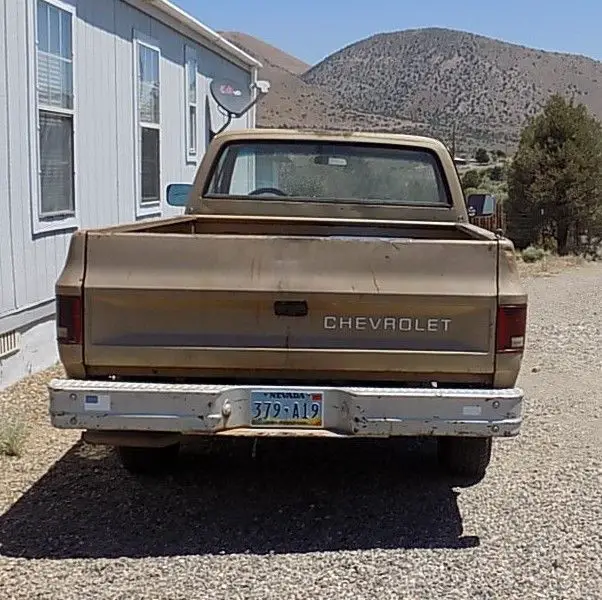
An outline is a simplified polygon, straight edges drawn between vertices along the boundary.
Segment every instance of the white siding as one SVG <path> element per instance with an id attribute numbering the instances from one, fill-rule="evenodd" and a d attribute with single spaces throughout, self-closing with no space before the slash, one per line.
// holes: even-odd
<path id="1" fill-rule="evenodd" d="M 5 13 L 6 7 L 5 0 L 0 0 L 0 315 L 15 309 L 13 260 L 9 197 L 9 164 L 8 141 L 8 121 L 6 67 L 6 40 L 7 34 L 5 24 Z"/>
<path id="2" fill-rule="evenodd" d="M 10 158 L 8 190 L 10 225 L 3 219 L 3 235 L 12 235 L 13 253 L 15 265 L 15 280 L 16 304 L 19 309 L 30 306 L 51 298 L 53 291 L 53 284 L 63 263 L 68 240 L 67 234 L 53 235 L 32 235 L 32 205 L 37 202 L 37 195 L 34 191 L 35 176 L 32 172 L 30 157 L 36 146 L 36 132 L 32 130 L 30 97 L 31 53 L 27 51 L 30 39 L 29 22 L 31 4 L 22 0 L 6 0 L 6 51 L 7 115 L 8 153 Z M 4 231 L 8 225 L 9 232 Z"/>
<path id="3" fill-rule="evenodd" d="M 74 57 L 76 73 L 75 88 L 76 108 L 76 128 L 78 187 L 76 191 L 82 227 L 91 227 L 108 225 L 119 221 L 117 137 L 116 128 L 118 107 L 120 112 L 125 112 L 131 101 L 128 97 L 118 98 L 116 88 L 115 65 L 115 37 L 113 33 L 115 22 L 115 9 L 113 1 L 77 0 Z"/>
<path id="4" fill-rule="evenodd" d="M 227 77 L 248 86 L 252 71 L 241 68 L 199 43 L 121 0 L 56 0 L 75 9 L 73 25 L 75 129 L 75 181 L 76 227 L 90 228 L 136 220 L 135 184 L 139 175 L 134 153 L 135 141 L 133 57 L 133 36 L 137 31 L 155 40 L 161 51 L 161 140 L 162 202 L 159 217 L 182 213 L 182 209 L 170 207 L 165 203 L 165 188 L 171 182 L 191 182 L 199 164 L 187 164 L 185 142 L 184 45 L 196 48 L 198 55 L 198 129 L 199 161 L 206 146 L 207 134 L 206 112 L 212 113 L 212 126 L 215 131 L 224 122 L 209 94 L 209 83 L 215 77 Z M 0 333 L 27 324 L 28 314 L 31 320 L 51 316 L 54 297 L 54 284 L 63 266 L 70 237 L 75 227 L 41 231 L 37 218 L 38 196 L 37 117 L 35 77 L 35 0 L 0 0 Z M 230 128 L 253 127 L 255 110 L 233 123 Z"/>

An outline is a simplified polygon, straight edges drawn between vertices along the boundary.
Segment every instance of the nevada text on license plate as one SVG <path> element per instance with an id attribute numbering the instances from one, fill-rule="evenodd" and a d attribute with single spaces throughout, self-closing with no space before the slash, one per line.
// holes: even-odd
<path id="1" fill-rule="evenodd" d="M 250 404 L 251 426 L 286 426 L 309 427 L 321 427 L 323 418 L 323 392 L 285 390 L 281 391 L 271 390 L 257 390 L 250 393 Z"/>

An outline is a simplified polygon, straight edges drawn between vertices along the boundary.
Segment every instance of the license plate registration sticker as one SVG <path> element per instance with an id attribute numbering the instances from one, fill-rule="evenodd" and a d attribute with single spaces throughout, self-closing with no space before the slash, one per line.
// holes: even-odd
<path id="1" fill-rule="evenodd" d="M 251 426 L 275 426 L 280 427 L 284 426 L 299 427 L 322 427 L 323 421 L 323 392 L 286 390 L 253 390 L 250 396 Z"/>

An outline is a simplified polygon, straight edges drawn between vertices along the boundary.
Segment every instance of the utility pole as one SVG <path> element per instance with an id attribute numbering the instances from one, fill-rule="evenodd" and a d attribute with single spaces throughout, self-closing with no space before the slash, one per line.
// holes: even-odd
<path id="1" fill-rule="evenodd" d="M 452 124 L 452 158 L 455 159 L 456 149 L 456 120 L 454 120 Z"/>

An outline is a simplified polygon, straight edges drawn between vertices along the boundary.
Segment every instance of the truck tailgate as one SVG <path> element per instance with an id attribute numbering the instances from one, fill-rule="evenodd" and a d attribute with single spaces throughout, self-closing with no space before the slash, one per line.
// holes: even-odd
<path id="1" fill-rule="evenodd" d="M 120 374 L 147 376 L 282 378 L 361 380 L 389 379 L 415 381 L 433 374 L 481 378 L 494 372 L 497 295 L 497 241 L 489 239 L 424 239 L 392 237 L 261 235 L 243 234 L 93 233 L 87 235 L 86 268 L 84 283 L 84 362 L 91 375 Z"/>

